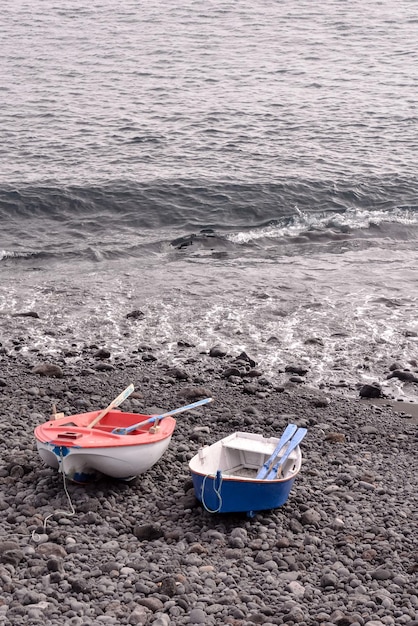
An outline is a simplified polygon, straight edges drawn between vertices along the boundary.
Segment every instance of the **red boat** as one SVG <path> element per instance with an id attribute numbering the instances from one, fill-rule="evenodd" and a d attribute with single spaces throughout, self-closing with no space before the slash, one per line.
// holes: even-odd
<path id="1" fill-rule="evenodd" d="M 51 467 L 57 469 L 74 482 L 86 483 L 103 474 L 120 479 L 129 480 L 151 468 L 162 456 L 168 447 L 177 421 L 169 416 L 153 416 L 128 413 L 115 409 L 107 413 L 96 426 L 90 426 L 100 414 L 100 410 L 51 420 L 36 427 L 34 432 L 38 451 L 43 461 Z"/>

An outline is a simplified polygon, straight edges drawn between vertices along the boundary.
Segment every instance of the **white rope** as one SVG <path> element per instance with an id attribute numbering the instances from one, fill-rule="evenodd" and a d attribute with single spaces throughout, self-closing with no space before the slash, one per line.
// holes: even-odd
<path id="1" fill-rule="evenodd" d="M 222 506 L 222 499 L 221 492 L 220 494 L 223 478 L 221 473 L 219 470 L 220 479 L 218 488 L 216 488 L 216 482 L 217 474 L 213 480 L 213 492 L 217 495 L 219 503 L 217 509 L 210 509 L 206 504 L 204 498 L 204 493 L 205 489 L 206 481 L 211 475 L 205 475 L 202 484 L 201 492 L 202 498 L 202 502 L 204 509 L 210 513 L 218 513 Z"/>
<path id="2" fill-rule="evenodd" d="M 60 457 L 59 461 L 60 465 L 59 471 L 61 472 L 63 479 L 63 483 L 64 491 L 66 495 L 69 505 L 71 511 L 56 510 L 52 513 L 48 515 L 44 518 L 43 525 L 43 530 L 45 533 L 46 529 L 48 520 L 55 515 L 59 514 L 68 516 L 72 516 L 76 514 L 70 495 L 68 491 L 66 477 L 65 473 L 62 469 L 62 463 L 63 457 L 62 452 L 62 448 L 60 448 Z M 34 530 L 32 533 L 32 540 L 38 543 L 41 541 L 42 537 Z"/>

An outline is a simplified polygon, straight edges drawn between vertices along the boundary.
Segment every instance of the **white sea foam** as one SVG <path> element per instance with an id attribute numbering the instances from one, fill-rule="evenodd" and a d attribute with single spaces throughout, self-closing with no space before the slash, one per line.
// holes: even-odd
<path id="1" fill-rule="evenodd" d="M 271 239 L 292 238 L 311 233 L 323 233 L 330 232 L 348 234 L 355 230 L 367 230 L 374 226 L 399 224 L 399 225 L 416 227 L 418 223 L 418 212 L 414 210 L 396 208 L 390 211 L 351 209 L 344 212 L 332 213 L 328 212 L 324 213 L 306 212 L 298 210 L 297 214 L 290 218 L 283 218 L 272 224 L 259 228 L 228 234 L 227 238 L 232 242 L 239 244 L 244 244 L 263 239 Z"/>

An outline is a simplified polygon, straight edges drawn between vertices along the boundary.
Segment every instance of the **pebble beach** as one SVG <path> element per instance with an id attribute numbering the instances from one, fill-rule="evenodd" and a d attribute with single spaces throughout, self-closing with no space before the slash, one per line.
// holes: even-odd
<path id="1" fill-rule="evenodd" d="M 418 431 L 412 412 L 400 412 L 382 401 L 379 405 L 326 393 L 293 382 L 283 385 L 264 376 L 247 354 L 197 353 L 194 347 L 179 343 L 178 355 L 184 365 L 176 367 L 155 357 L 150 347 L 142 346 L 123 359 L 97 346 L 87 346 L 78 354 L 66 349 L 52 360 L 34 352 L 30 356 L 3 350 L 1 357 L 0 390 L 1 465 L 0 470 L 0 625 L 137 625 L 164 626 L 194 624 L 242 626 L 283 624 L 307 626 L 418 625 L 418 501 L 416 484 Z M 33 429 L 51 416 L 53 406 L 68 415 L 104 407 L 131 382 L 136 391 L 120 408 L 140 413 L 161 413 L 208 396 L 214 402 L 179 416 L 169 449 L 152 469 L 128 483 L 104 477 L 88 485 L 74 485 L 55 470 L 44 465 L 37 452 Z M 187 463 L 200 447 L 238 430 L 277 436 L 290 421 L 309 429 L 302 446 L 302 469 L 284 506 L 249 517 L 244 514 L 213 515 L 207 512 L 195 498 Z"/>

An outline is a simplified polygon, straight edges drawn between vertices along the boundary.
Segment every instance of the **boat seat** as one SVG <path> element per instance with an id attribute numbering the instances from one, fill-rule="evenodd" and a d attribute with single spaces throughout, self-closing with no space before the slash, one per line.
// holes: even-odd
<path id="1" fill-rule="evenodd" d="M 274 443 L 269 442 L 265 441 L 261 441 L 248 438 L 236 438 L 223 443 L 223 446 L 225 449 L 238 450 L 246 452 L 251 452 L 264 455 L 269 456 L 273 453 L 274 449 Z"/>

